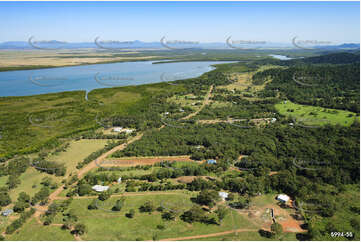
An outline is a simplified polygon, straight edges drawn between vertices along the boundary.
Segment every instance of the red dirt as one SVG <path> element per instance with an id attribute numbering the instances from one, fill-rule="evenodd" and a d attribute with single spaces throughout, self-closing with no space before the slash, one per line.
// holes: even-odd
<path id="1" fill-rule="evenodd" d="M 130 167 L 128 166 L 146 165 L 150 165 L 164 161 L 179 161 L 194 162 L 194 160 L 190 159 L 190 156 L 160 156 L 158 157 L 134 157 L 118 158 L 114 158 L 108 159 L 102 163 L 101 162 L 101 166 L 105 167 L 110 166 L 123 166 Z"/>

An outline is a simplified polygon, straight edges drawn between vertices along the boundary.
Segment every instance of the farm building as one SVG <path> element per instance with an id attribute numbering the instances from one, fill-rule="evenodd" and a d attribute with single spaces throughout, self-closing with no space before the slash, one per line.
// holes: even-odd
<path id="1" fill-rule="evenodd" d="M 279 201 L 284 202 L 282 203 L 287 203 L 290 199 L 290 197 L 284 194 L 279 194 L 276 199 Z"/>
<path id="2" fill-rule="evenodd" d="M 117 180 L 118 183 L 121 183 L 121 179 L 123 178 L 119 177 Z"/>
<path id="3" fill-rule="evenodd" d="M 103 192 L 108 190 L 109 188 L 109 186 L 95 185 L 91 188 L 94 190 L 98 192 Z"/>
<path id="4" fill-rule="evenodd" d="M 113 130 L 113 132 L 122 132 L 122 129 L 124 128 L 120 127 L 114 127 Z"/>
<path id="5" fill-rule="evenodd" d="M 226 192 L 220 192 L 218 193 L 221 198 L 223 199 L 221 200 L 226 200 L 228 197 L 228 193 Z"/>
<path id="6" fill-rule="evenodd" d="M 123 133 L 129 134 L 133 132 L 135 130 L 129 129 L 128 129 L 121 127 L 114 127 L 113 130 L 113 132 L 117 132 L 120 133 L 125 132 Z"/>
<path id="7" fill-rule="evenodd" d="M 208 160 L 207 159 L 207 164 L 216 164 L 217 163 L 216 160 L 212 159 Z"/>
<path id="8" fill-rule="evenodd" d="M 1 214 L 4 216 L 8 216 L 13 213 L 13 210 L 11 209 L 8 209 L 4 210 Z"/>

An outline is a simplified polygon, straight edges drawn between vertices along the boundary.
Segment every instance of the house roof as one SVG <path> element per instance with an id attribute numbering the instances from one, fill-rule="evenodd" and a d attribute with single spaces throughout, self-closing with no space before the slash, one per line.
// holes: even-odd
<path id="1" fill-rule="evenodd" d="M 105 191 L 109 189 L 109 186 L 95 185 L 91 188 L 94 190 L 100 192 Z"/>
<path id="2" fill-rule="evenodd" d="M 226 192 L 220 192 L 218 193 L 220 197 L 224 198 L 228 198 L 228 193 Z"/>
<path id="3" fill-rule="evenodd" d="M 212 159 L 206 161 L 208 162 L 206 163 L 211 164 L 216 164 L 217 163 L 216 160 Z"/>
<path id="4" fill-rule="evenodd" d="M 279 200 L 287 201 L 291 198 L 290 197 L 284 194 L 281 194 L 277 196 L 278 201 Z"/>

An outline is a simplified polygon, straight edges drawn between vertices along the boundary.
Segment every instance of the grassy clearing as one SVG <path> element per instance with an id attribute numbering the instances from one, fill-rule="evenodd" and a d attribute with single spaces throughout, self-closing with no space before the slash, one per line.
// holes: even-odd
<path id="1" fill-rule="evenodd" d="M 17 199 L 19 193 L 24 191 L 29 195 L 32 197 L 37 192 L 41 189 L 42 185 L 40 184 L 41 180 L 45 177 L 49 177 L 54 181 L 55 181 L 59 184 L 63 177 L 55 177 L 57 176 L 47 174 L 43 172 L 38 171 L 34 168 L 31 167 L 27 169 L 25 173 L 21 174 L 19 178 L 21 182 L 21 184 L 17 187 L 14 189 L 10 190 L 9 194 L 13 202 Z"/>
<path id="2" fill-rule="evenodd" d="M 251 201 L 251 206 L 262 207 L 263 207 L 269 204 L 277 204 L 277 200 L 274 198 L 278 195 L 276 194 L 267 194 L 263 195 L 254 197 Z"/>
<path id="3" fill-rule="evenodd" d="M 91 200 L 89 199 L 75 199 L 69 209 L 74 209 L 79 218 L 79 221 L 85 224 L 88 228 L 88 233 L 81 238 L 85 240 L 137 240 L 135 239 L 152 240 L 154 236 L 158 239 L 172 238 L 212 233 L 225 231 L 240 228 L 247 228 L 254 229 L 254 226 L 248 222 L 245 218 L 233 211 L 226 217 L 221 225 L 209 225 L 198 223 L 189 224 L 184 222 L 178 218 L 174 221 L 164 221 L 161 217 L 161 213 L 155 211 L 151 214 L 145 213 L 140 213 L 138 209 L 145 201 L 150 200 L 157 206 L 161 204 L 184 211 L 192 206 L 190 199 L 190 195 L 181 192 L 178 194 L 156 195 L 146 194 L 139 196 L 134 196 L 126 197 L 124 206 L 120 212 L 108 212 L 100 209 L 96 210 L 88 210 L 87 207 Z M 118 198 L 114 197 L 105 202 L 104 209 L 110 209 Z M 134 218 L 130 219 L 124 216 L 131 208 L 136 211 Z M 164 225 L 165 229 L 161 230 L 157 228 L 157 225 Z"/>
<path id="4" fill-rule="evenodd" d="M 35 218 L 32 219 L 32 220 L 24 224 L 20 230 L 11 235 L 6 235 L 6 240 L 15 241 L 48 241 L 53 241 L 57 240 L 66 241 L 71 241 L 75 240 L 73 236 L 70 234 L 69 230 L 62 230 L 60 227 L 56 226 L 45 226 L 41 225 L 36 222 Z"/>
<path id="5" fill-rule="evenodd" d="M 76 170 L 76 165 L 93 152 L 98 150 L 102 148 L 107 144 L 108 140 L 94 139 L 86 139 L 84 140 L 72 141 L 66 151 L 49 157 L 49 160 L 65 164 L 65 165 L 67 169 L 67 174 L 68 174 Z"/>
<path id="6" fill-rule="evenodd" d="M 305 105 L 295 104 L 288 100 L 288 101 L 277 104 L 275 106 L 279 113 L 286 116 L 290 116 L 300 122 L 310 125 L 321 125 L 330 124 L 335 125 L 337 124 L 345 126 L 349 126 L 358 118 L 355 113 L 343 110 L 330 109 L 326 108 Z"/>
<path id="7" fill-rule="evenodd" d="M 196 110 L 198 107 L 199 106 L 195 105 L 197 102 L 201 102 L 202 101 L 204 97 L 200 96 L 201 97 L 197 97 L 192 94 L 187 94 L 189 95 L 176 95 L 171 97 L 167 99 L 168 102 L 173 103 L 180 105 L 184 108 L 186 107 L 192 109 L 192 110 Z"/>

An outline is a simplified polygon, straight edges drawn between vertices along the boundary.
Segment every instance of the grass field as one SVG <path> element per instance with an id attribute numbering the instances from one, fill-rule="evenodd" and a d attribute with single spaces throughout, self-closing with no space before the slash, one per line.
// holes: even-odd
<path id="1" fill-rule="evenodd" d="M 9 194 L 12 200 L 13 201 L 14 201 L 18 198 L 18 194 L 21 192 L 25 191 L 26 193 L 32 197 L 37 192 L 41 189 L 42 185 L 40 184 L 41 180 L 45 177 L 49 177 L 54 181 L 56 181 L 59 185 L 60 181 L 64 178 L 60 177 L 57 177 L 53 175 L 49 175 L 43 172 L 41 172 L 35 169 L 36 168 L 29 167 L 26 171 L 26 172 L 21 174 L 19 178 L 21 182 L 20 186 L 19 184 L 15 189 L 10 190 Z"/>
<path id="2" fill-rule="evenodd" d="M 184 211 L 192 206 L 189 195 L 179 191 L 179 194 L 155 195 L 147 193 L 141 196 L 127 196 L 125 202 L 124 206 L 120 212 L 105 211 L 100 209 L 96 210 L 88 210 L 87 207 L 92 199 L 75 199 L 72 203 L 69 209 L 74 209 L 78 217 L 80 222 L 84 223 L 88 228 L 88 233 L 82 236 L 82 240 L 134 240 L 138 239 L 147 240 L 151 240 L 155 237 L 158 239 L 172 238 L 212 233 L 225 231 L 240 228 L 256 229 L 254 225 L 249 223 L 247 219 L 233 211 L 230 211 L 229 215 L 225 218 L 221 225 L 208 225 L 200 223 L 187 224 L 178 218 L 174 221 L 164 221 L 161 217 L 161 213 L 155 211 L 151 214 L 145 213 L 140 213 L 138 209 L 145 201 L 150 200 L 157 206 L 163 205 L 172 208 L 176 208 Z M 109 210 L 118 198 L 114 197 L 106 201 L 104 208 Z M 131 219 L 124 216 L 130 209 L 134 209 L 137 214 Z M 157 225 L 164 225 L 165 229 L 161 230 L 157 228 Z"/>
<path id="3" fill-rule="evenodd" d="M 108 140 L 96 139 L 82 139 L 84 140 L 71 141 L 69 146 L 66 151 L 49 157 L 49 160 L 65 164 L 67 170 L 66 174 L 68 174 L 74 171 L 75 171 L 77 163 L 83 161 L 84 157 L 85 158 L 93 152 L 94 152 L 102 148 L 107 144 Z"/>
<path id="4" fill-rule="evenodd" d="M 286 103 L 283 102 L 275 105 L 275 107 L 279 113 L 286 116 L 290 116 L 296 120 L 296 121 L 301 122 L 308 125 L 321 125 L 330 124 L 334 125 L 338 124 L 344 126 L 350 126 L 354 122 L 356 118 L 356 114 L 348 111 L 342 110 L 331 109 L 319 107 L 305 105 L 295 104 L 288 100 Z"/>
<path id="5" fill-rule="evenodd" d="M 22 228 L 18 231 L 11 235 L 6 235 L 6 240 L 15 241 L 15 240 L 38 241 L 52 241 L 56 240 L 67 241 L 71 241 L 75 240 L 73 236 L 70 234 L 69 230 L 62 230 L 60 227 L 56 226 L 45 226 L 38 224 L 34 218 L 22 226 Z"/>

